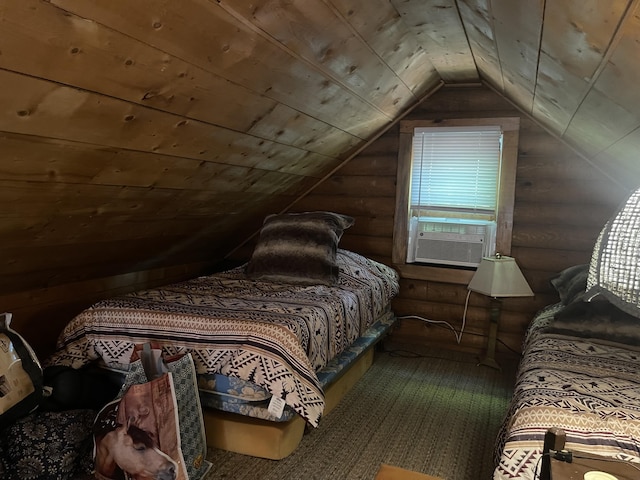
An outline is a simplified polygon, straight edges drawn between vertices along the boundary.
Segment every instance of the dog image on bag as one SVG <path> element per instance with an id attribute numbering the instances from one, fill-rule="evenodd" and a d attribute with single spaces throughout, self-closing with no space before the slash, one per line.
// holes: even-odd
<path id="1" fill-rule="evenodd" d="M 125 395 L 123 398 L 106 406 L 100 413 L 96 421 L 95 436 L 95 477 L 99 479 L 119 480 L 123 479 L 140 480 L 178 480 L 186 478 L 179 464 L 167 453 L 166 444 L 163 448 L 158 436 L 156 422 L 152 413 L 155 409 L 149 408 L 139 395 Z M 169 438 L 169 443 L 176 443 Z"/>
<path id="2" fill-rule="evenodd" d="M 94 427 L 94 454 L 96 478 L 114 480 L 122 478 L 137 480 L 202 480 L 211 468 L 211 463 L 206 460 L 206 437 L 197 387 L 195 366 L 190 353 L 164 357 L 160 347 L 145 343 L 135 347 L 126 376 L 119 393 L 110 410 L 106 407 L 98 414 Z M 137 469 L 126 463 L 139 454 L 145 454 L 145 460 L 135 460 L 135 465 L 145 464 L 145 470 Z M 139 453 L 124 449 L 132 444 Z M 117 432 L 107 438 L 106 433 Z"/>

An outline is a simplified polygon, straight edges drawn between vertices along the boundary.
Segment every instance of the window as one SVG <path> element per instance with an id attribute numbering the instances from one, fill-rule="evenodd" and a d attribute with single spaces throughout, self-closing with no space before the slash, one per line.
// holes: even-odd
<path id="1" fill-rule="evenodd" d="M 410 217 L 439 217 L 470 218 L 495 220 L 501 154 L 502 134 L 501 127 L 497 125 L 477 126 L 472 125 L 452 127 L 416 127 L 413 132 L 410 196 Z"/>
<path id="2" fill-rule="evenodd" d="M 394 263 L 400 265 L 414 261 L 412 237 L 417 224 L 423 229 L 426 220 L 442 220 L 446 222 L 492 225 L 495 247 L 490 250 L 509 255 L 511 247 L 511 234 L 519 121 L 517 117 L 503 118 L 451 119 L 436 121 L 402 121 L 400 128 L 400 140 L 393 259 Z"/>

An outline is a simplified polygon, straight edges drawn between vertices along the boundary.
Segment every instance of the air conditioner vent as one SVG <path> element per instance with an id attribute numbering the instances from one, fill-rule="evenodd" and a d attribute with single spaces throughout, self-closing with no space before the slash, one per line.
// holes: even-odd
<path id="1" fill-rule="evenodd" d="M 495 252 L 495 222 L 485 221 L 444 219 L 440 220 L 415 220 L 411 226 L 409 248 L 407 261 L 410 263 L 414 262 L 461 266 L 477 266 L 483 257 L 491 255 Z"/>

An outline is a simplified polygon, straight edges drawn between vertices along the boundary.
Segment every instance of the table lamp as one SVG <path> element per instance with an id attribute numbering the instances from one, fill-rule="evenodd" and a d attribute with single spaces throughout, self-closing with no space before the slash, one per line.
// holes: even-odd
<path id="1" fill-rule="evenodd" d="M 520 270 L 514 258 L 496 253 L 494 257 L 483 257 L 478 267 L 468 286 L 469 290 L 491 297 L 491 311 L 489 335 L 486 353 L 480 360 L 479 365 L 483 365 L 498 369 L 501 369 L 495 359 L 495 353 L 501 306 L 501 298 L 508 297 L 522 297 L 534 295 L 526 280 Z"/>

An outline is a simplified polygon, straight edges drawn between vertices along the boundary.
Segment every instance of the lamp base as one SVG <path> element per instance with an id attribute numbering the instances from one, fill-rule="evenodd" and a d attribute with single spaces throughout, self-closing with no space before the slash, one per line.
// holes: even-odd
<path id="1" fill-rule="evenodd" d="M 498 326 L 501 307 L 501 300 L 492 297 L 491 302 L 491 312 L 489 329 L 488 342 L 486 352 L 484 356 L 480 358 L 480 360 L 477 366 L 481 366 L 482 365 L 501 370 L 501 368 L 495 360 L 495 354 L 498 330 Z"/>
<path id="2" fill-rule="evenodd" d="M 498 370 L 501 371 L 501 367 L 500 366 L 496 361 L 495 359 L 487 356 L 486 356 L 479 358 L 479 364 L 478 362 L 477 366 L 487 366 Z"/>

